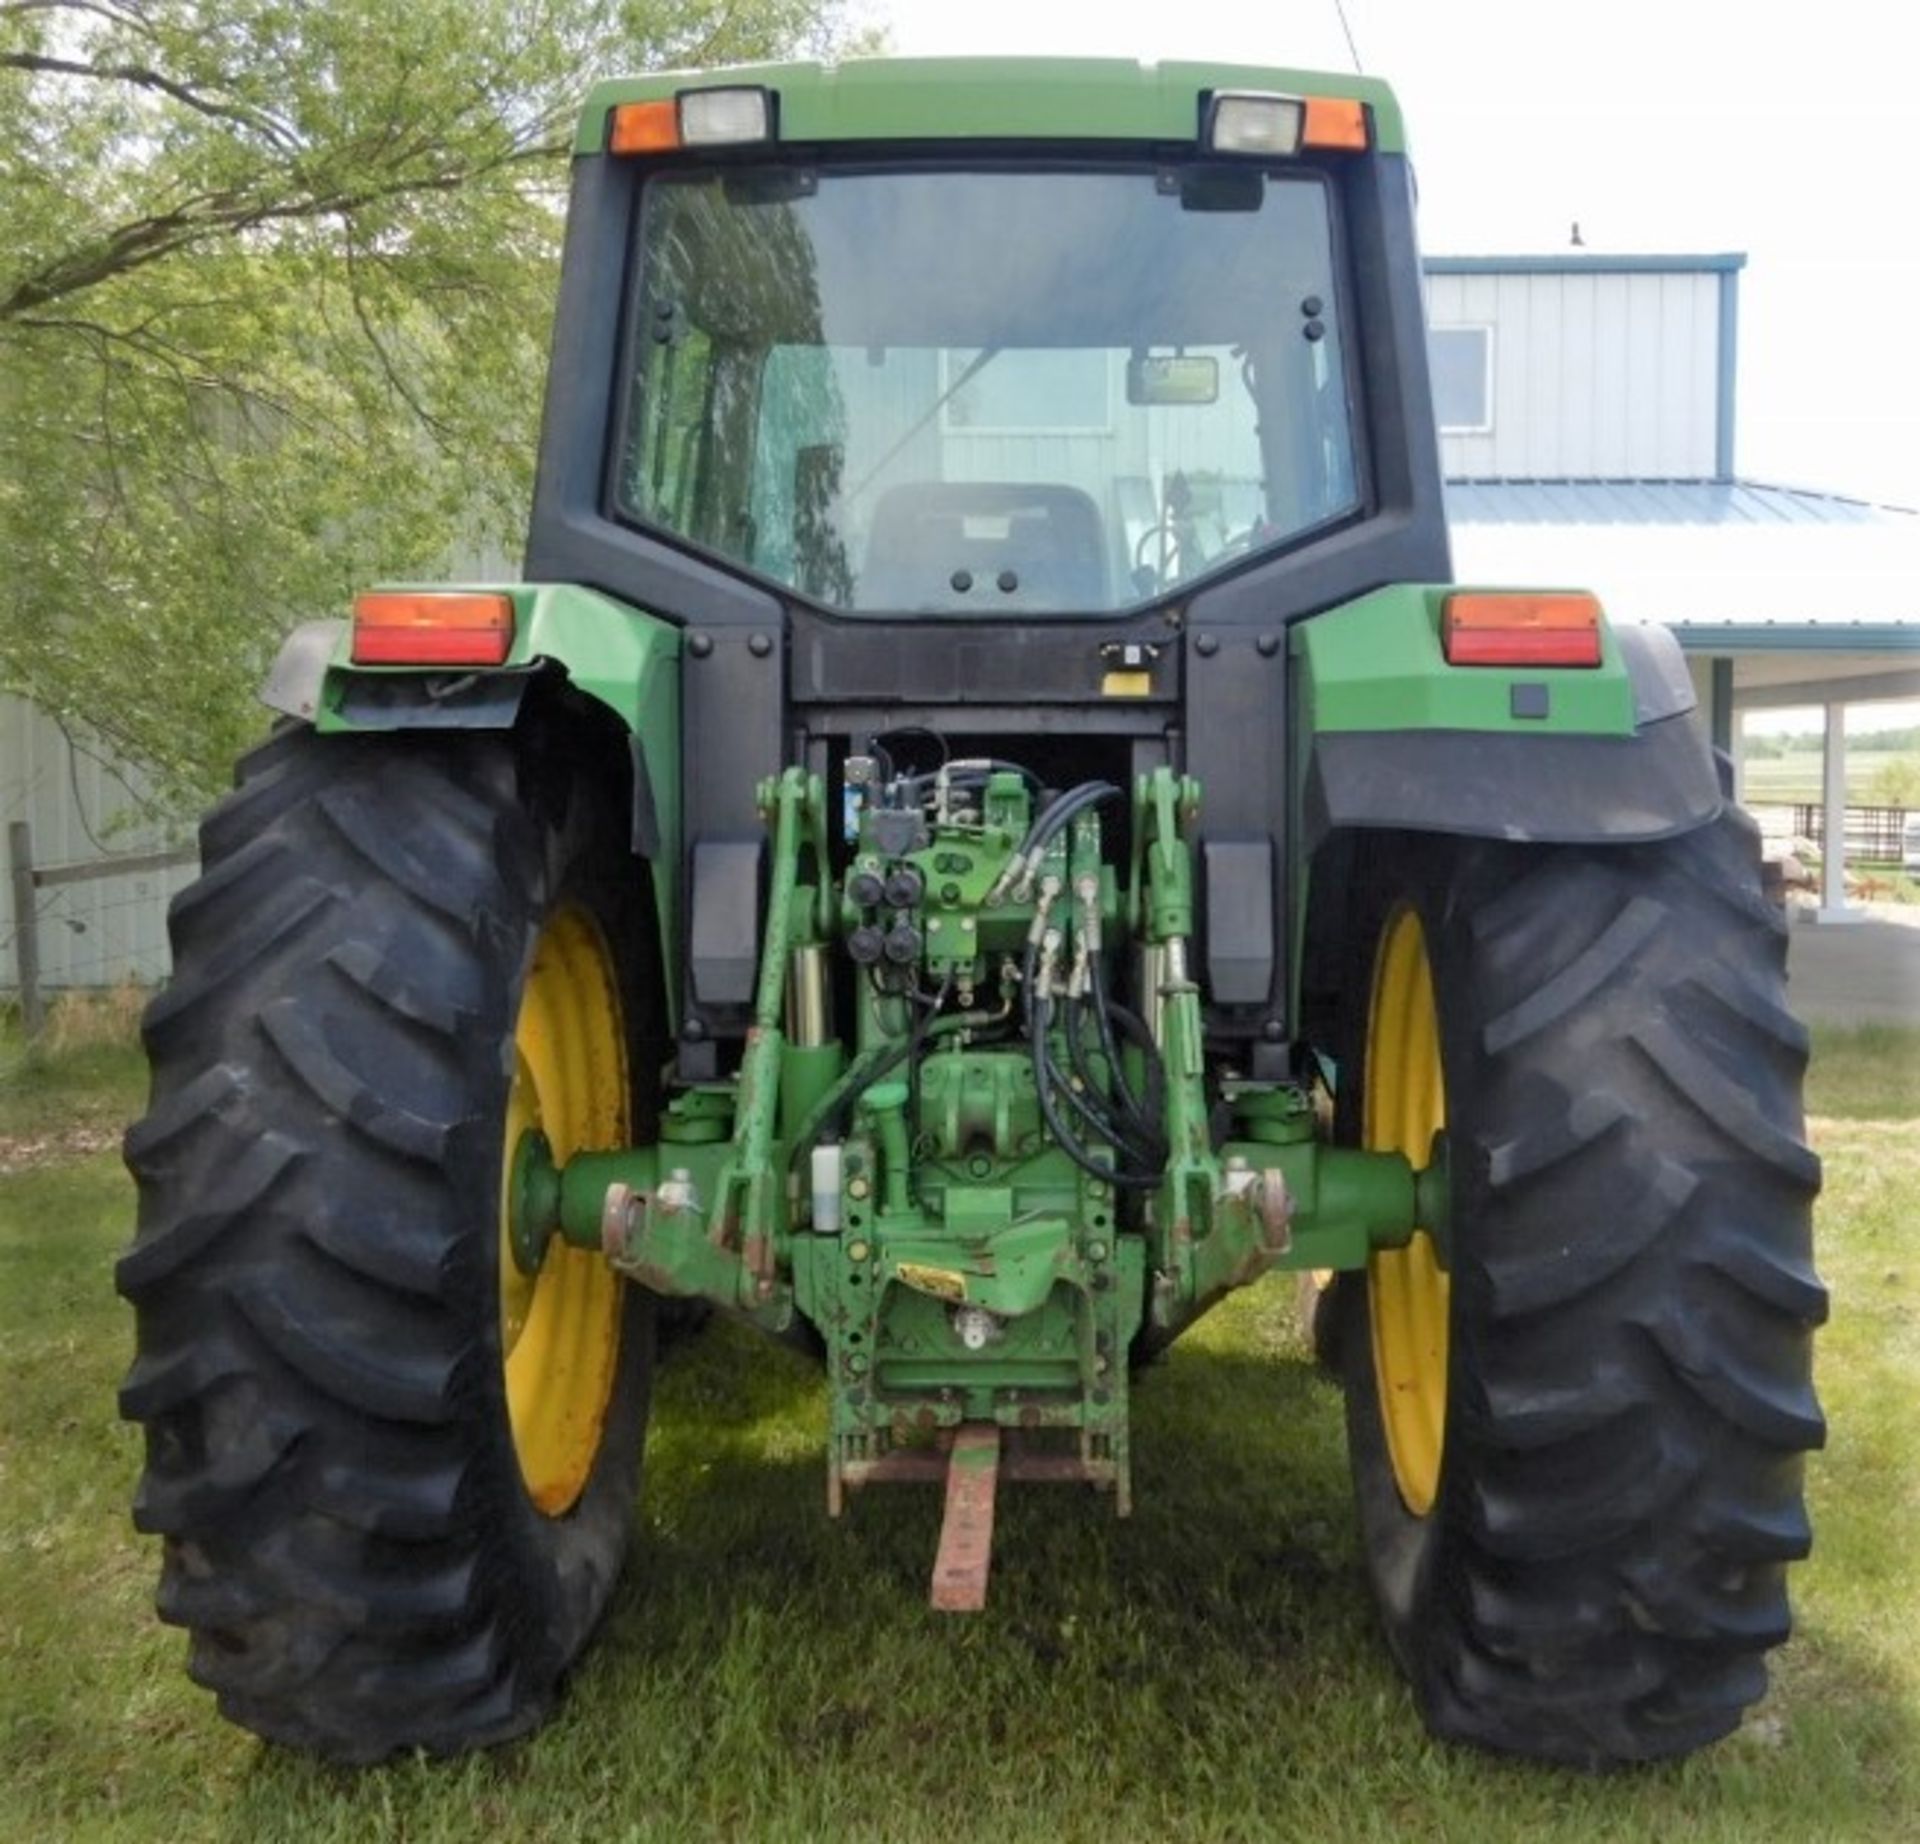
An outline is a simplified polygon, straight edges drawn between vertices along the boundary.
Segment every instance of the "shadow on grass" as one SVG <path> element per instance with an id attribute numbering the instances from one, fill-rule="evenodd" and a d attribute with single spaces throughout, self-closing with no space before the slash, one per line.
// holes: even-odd
<path id="1" fill-rule="evenodd" d="M 1000 1495 L 992 1610 L 1020 1620 L 1056 1606 L 1063 1591 L 1081 1605 L 1104 1600 L 1183 1631 L 1208 1622 L 1214 1585 L 1270 1597 L 1280 1613 L 1294 1586 L 1321 1592 L 1345 1577 L 1359 1590 L 1336 1393 L 1301 1366 L 1270 1363 L 1237 1353 L 1184 1349 L 1135 1380 L 1136 1515 L 1121 1523 L 1109 1498 L 1079 1488 L 1006 1485 Z M 726 1622 L 731 1611 L 695 1588 L 718 1574 L 736 1594 L 824 1622 L 845 1623 L 848 1593 L 922 1612 L 941 1515 L 937 1489 L 887 1486 L 856 1494 L 838 1524 L 825 1517 L 824 1393 L 815 1371 L 797 1356 L 758 1361 L 733 1327 L 715 1327 L 678 1376 L 664 1378 L 649 1465 L 647 1528 L 613 1617 L 617 1628 L 631 1615 L 647 1643 L 660 1633 L 663 1606 Z M 1243 1594 L 1230 1591 L 1236 1629 L 1246 1626 Z M 934 1631 L 957 1632 L 967 1623 L 932 1621 Z"/>
<path id="2" fill-rule="evenodd" d="M 990 1609 L 977 1619 L 936 1616 L 924 1604 L 941 1503 L 930 1488 L 871 1489 L 834 1525 L 823 1511 L 824 1392 L 808 1364 L 729 1325 L 711 1326 L 662 1376 L 642 1530 L 605 1630 L 542 1736 L 478 1761 L 402 1764 L 356 1779 L 263 1752 L 228 1815 L 230 1836 L 251 1838 L 269 1817 L 332 1823 L 378 1811 L 412 1838 L 467 1835 L 476 1819 L 569 1838 L 617 1813 L 628 1837 L 1292 1837 L 1627 1838 L 1666 1832 L 1733 1839 L 1881 1836 L 1912 1778 L 1917 1736 L 1901 1690 L 1872 1660 L 1818 1628 L 1789 1655 L 1804 1694 L 1774 1700 L 1767 1722 L 1690 1763 L 1601 1779 L 1495 1760 L 1428 1741 L 1377 1637 L 1352 1523 L 1337 1392 L 1304 1363 L 1258 1353 L 1286 1345 L 1283 1306 L 1237 1305 L 1140 1382 L 1136 1406 L 1136 1517 L 1122 1525 L 1107 1500 L 1077 1489 L 1010 1486 L 1002 1494 Z"/>

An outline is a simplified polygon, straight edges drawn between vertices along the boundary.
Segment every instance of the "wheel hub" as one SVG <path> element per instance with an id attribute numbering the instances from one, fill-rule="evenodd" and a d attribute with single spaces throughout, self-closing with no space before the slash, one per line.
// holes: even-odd
<path id="1" fill-rule="evenodd" d="M 514 1264 L 522 1275 L 530 1277 L 538 1273 L 558 1224 L 560 1200 L 559 1172 L 553 1158 L 551 1143 L 540 1129 L 531 1126 L 520 1133 L 512 1146 L 507 1190 L 508 1242 Z"/>

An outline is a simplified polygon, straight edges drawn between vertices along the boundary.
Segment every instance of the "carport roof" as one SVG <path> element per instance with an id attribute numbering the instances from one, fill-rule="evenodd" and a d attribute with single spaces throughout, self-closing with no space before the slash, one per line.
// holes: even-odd
<path id="1" fill-rule="evenodd" d="M 1777 525 L 1849 525 L 1914 520 L 1912 513 L 1847 496 L 1741 480 L 1649 478 L 1565 479 L 1458 478 L 1447 481 L 1446 494 L 1449 516 L 1457 524 L 1660 525 L 1766 527 Z"/>
<path id="2" fill-rule="evenodd" d="M 1795 651 L 1906 652 L 1920 648 L 1920 515 L 1860 500 L 1740 480 L 1462 480 L 1446 485 L 1456 576 L 1462 582 L 1581 586 L 1593 589 L 1616 621 L 1670 625 L 1690 650 L 1715 653 Z"/>

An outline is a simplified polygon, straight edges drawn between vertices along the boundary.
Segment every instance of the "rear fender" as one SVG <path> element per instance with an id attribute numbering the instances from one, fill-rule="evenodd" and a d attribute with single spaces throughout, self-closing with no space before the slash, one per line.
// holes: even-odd
<path id="1" fill-rule="evenodd" d="M 1651 841 L 1692 830 L 1717 818 L 1723 801 L 1707 737 L 1690 715 L 1696 700 L 1679 646 L 1664 628 L 1603 629 L 1601 665 L 1591 668 L 1450 666 L 1441 651 L 1440 614 L 1449 587 L 1401 584 L 1300 623 L 1294 637 L 1299 695 L 1296 760 L 1300 849 L 1309 856 L 1332 833 L 1349 828 L 1413 830 L 1524 842 L 1594 843 Z"/>
<path id="2" fill-rule="evenodd" d="M 496 668 L 368 667 L 352 662 L 350 624 L 341 620 L 308 622 L 288 635 L 260 692 L 269 707 L 326 733 L 511 729 L 533 684 L 552 674 L 611 713 L 627 737 L 632 770 L 632 840 L 634 852 L 650 863 L 664 962 L 669 970 L 678 965 L 681 822 L 679 631 L 670 623 L 597 592 L 566 583 L 502 585 L 407 585 L 403 587 L 480 588 L 510 596 L 514 605 L 514 635 L 508 658 Z M 667 991 L 676 995 L 678 984 L 669 974 Z"/>
<path id="3" fill-rule="evenodd" d="M 1452 667 L 1441 652 L 1441 610 L 1449 587 L 1400 584 L 1301 622 L 1295 631 L 1294 830 L 1296 849 L 1292 916 L 1295 1029 L 1311 1038 L 1351 996 L 1340 991 L 1341 951 L 1356 853 L 1370 834 L 1416 832 L 1545 844 L 1629 844 L 1674 837 L 1709 824 L 1722 811 L 1724 793 L 1679 646 L 1664 628 L 1602 629 L 1602 662 L 1595 669 Z"/>

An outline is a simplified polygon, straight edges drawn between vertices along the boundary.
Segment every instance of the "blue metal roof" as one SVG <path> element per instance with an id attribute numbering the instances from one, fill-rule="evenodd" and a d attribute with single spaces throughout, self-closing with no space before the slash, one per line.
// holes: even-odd
<path id="1" fill-rule="evenodd" d="M 1746 266 L 1747 256 L 1739 252 L 1683 254 L 1634 254 L 1563 250 L 1539 255 L 1426 256 L 1422 265 L 1429 274 L 1468 275 L 1497 275 L 1557 273 L 1737 273 Z"/>
<path id="2" fill-rule="evenodd" d="M 1813 652 L 1817 653 L 1920 652 L 1920 624 L 1893 622 L 1760 623 L 1668 621 L 1667 625 L 1685 649 L 1726 653 L 1753 652 Z"/>
<path id="3" fill-rule="evenodd" d="M 1847 652 L 1876 650 L 1920 634 L 1920 516 L 1853 498 L 1736 480 L 1507 480 L 1455 480 L 1446 486 L 1455 570 L 1465 583 L 1577 584 L 1593 589 L 1616 621 L 1658 623 L 1682 629 L 1688 644 L 1704 646 L 1708 630 L 1719 630 L 1722 651 L 1738 636 L 1742 650 L 1822 646 Z"/>
<path id="4" fill-rule="evenodd" d="M 1874 525 L 1914 519 L 1912 512 L 1838 495 L 1737 480 L 1666 479 L 1558 480 L 1463 479 L 1447 481 L 1445 492 L 1449 521 L 1455 525 L 1684 526 Z"/>

